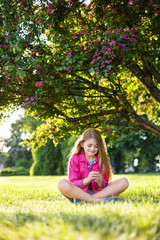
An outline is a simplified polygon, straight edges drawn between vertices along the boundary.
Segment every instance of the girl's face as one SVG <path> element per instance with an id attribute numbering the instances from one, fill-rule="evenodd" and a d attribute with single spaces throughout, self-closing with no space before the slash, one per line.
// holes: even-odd
<path id="1" fill-rule="evenodd" d="M 89 160 L 95 160 L 95 156 L 96 156 L 99 150 L 97 141 L 93 138 L 89 138 L 91 139 L 88 139 L 80 145 L 83 147 L 85 155 L 88 161 Z"/>

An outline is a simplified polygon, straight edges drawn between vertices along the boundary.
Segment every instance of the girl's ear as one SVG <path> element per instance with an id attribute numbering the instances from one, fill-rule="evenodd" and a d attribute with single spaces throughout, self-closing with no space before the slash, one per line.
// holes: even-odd
<path id="1" fill-rule="evenodd" d="M 84 146 L 84 142 L 80 142 L 80 145 L 83 149 Z"/>

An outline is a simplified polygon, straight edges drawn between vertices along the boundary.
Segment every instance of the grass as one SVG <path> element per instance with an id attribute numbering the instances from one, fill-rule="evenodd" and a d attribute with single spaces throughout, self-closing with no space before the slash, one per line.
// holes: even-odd
<path id="1" fill-rule="evenodd" d="M 58 192 L 57 183 L 64 176 L 58 177 L 0 177 L 0 240 L 76 240 L 131 240 L 160 240 L 160 174 L 133 174 L 124 176 L 128 178 L 130 185 L 129 189 L 120 196 L 126 201 L 122 202 L 78 205 L 71 203 Z M 115 175 L 114 180 L 122 177 L 125 175 Z"/>

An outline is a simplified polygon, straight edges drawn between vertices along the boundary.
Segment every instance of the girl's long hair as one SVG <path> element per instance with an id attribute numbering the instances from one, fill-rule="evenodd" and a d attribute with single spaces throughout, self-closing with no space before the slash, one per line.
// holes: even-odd
<path id="1" fill-rule="evenodd" d="M 83 146 L 82 148 L 81 143 L 86 141 L 87 140 L 91 138 L 93 138 L 97 141 L 99 150 L 98 155 L 98 157 L 100 168 L 101 173 L 104 174 L 109 175 L 109 179 L 112 179 L 112 170 L 109 157 L 107 152 L 107 148 L 105 143 L 102 138 L 100 132 L 93 128 L 88 128 L 90 129 L 85 130 L 81 136 L 79 137 L 74 146 L 72 150 L 71 149 L 70 157 L 75 156 L 73 155 L 80 154 L 83 150 Z"/>

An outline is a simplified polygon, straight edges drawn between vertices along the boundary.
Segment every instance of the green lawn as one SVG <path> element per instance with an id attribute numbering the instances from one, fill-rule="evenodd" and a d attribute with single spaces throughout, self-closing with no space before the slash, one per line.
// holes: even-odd
<path id="1" fill-rule="evenodd" d="M 131 239 L 144 240 L 160 240 L 160 174 L 148 174 L 146 175 L 135 174 L 126 176 L 130 183 L 129 189 L 120 196 L 126 201 L 114 203 L 108 203 L 76 205 L 71 203 L 58 193 L 57 184 L 62 177 L 0 177 L 0 240 L 88 240 L 127 240 Z M 114 179 L 123 177 L 124 175 L 115 175 Z"/>

